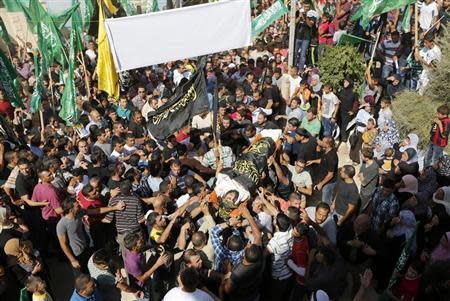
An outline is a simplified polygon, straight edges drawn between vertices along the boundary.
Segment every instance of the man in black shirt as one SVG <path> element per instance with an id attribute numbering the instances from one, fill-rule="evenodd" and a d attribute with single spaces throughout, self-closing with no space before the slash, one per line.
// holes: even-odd
<path id="1" fill-rule="evenodd" d="M 296 43 L 295 47 L 297 55 L 296 66 L 297 64 L 300 74 L 303 72 L 306 59 L 307 52 L 310 45 L 311 41 L 317 34 L 317 30 L 315 26 L 316 18 L 312 15 L 307 14 L 306 18 L 304 22 L 300 22 L 296 30 Z"/>
<path id="2" fill-rule="evenodd" d="M 347 221 L 349 221 L 352 215 L 355 210 L 359 200 L 359 192 L 357 187 L 353 179 L 355 175 L 355 168 L 351 165 L 345 165 L 339 170 L 340 178 L 337 182 L 336 189 L 335 188 L 336 193 L 331 206 L 332 211 L 335 211 L 334 214 L 338 218 L 337 222 L 337 226 L 340 227 Z"/>
<path id="3" fill-rule="evenodd" d="M 338 156 L 334 146 L 334 141 L 332 137 L 324 137 L 323 140 L 318 140 L 318 144 L 323 150 L 322 157 L 316 160 L 307 161 L 307 166 L 314 164 L 319 164 L 318 171 L 320 180 L 314 187 L 315 190 L 322 191 L 322 201 L 330 205 L 332 201 L 332 195 L 334 188 L 336 184 L 338 172 Z"/>
<path id="4" fill-rule="evenodd" d="M 45 251 L 45 240 L 46 242 L 45 225 L 40 211 L 41 206 L 47 206 L 49 202 L 36 202 L 31 200 L 34 187 L 38 184 L 38 179 L 27 159 L 22 158 L 18 160 L 19 173 L 15 185 L 16 195 L 21 199 L 14 203 L 18 206 L 24 205 L 25 209 L 21 212 L 25 221 L 25 222 L 34 233 L 33 240 L 33 244 L 39 251 Z"/>
<path id="5" fill-rule="evenodd" d="M 301 128 L 297 128 L 295 138 L 299 142 L 297 145 L 297 149 L 293 151 L 297 154 L 297 160 L 302 160 L 306 162 L 311 161 L 317 159 L 317 151 L 316 153 L 317 144 L 316 139 L 314 139 L 306 129 Z M 310 171 L 310 168 L 306 170 Z"/>
<path id="6" fill-rule="evenodd" d="M 143 123 L 142 113 L 139 111 L 134 111 L 132 115 L 132 119 L 130 122 L 128 127 L 128 131 L 132 133 L 135 139 L 136 143 L 141 144 L 145 143 L 144 142 L 146 133 L 146 129 Z"/>

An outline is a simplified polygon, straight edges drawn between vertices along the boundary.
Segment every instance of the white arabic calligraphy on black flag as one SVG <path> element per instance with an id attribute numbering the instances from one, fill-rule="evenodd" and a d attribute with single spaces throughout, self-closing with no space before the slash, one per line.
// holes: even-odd
<path id="1" fill-rule="evenodd" d="M 180 88 L 176 92 L 167 103 L 162 106 L 155 111 L 148 114 L 148 128 L 151 134 L 158 140 L 162 140 L 180 129 L 194 116 L 200 114 L 209 110 L 209 105 L 205 77 L 203 68 L 199 68 L 200 70 L 187 82 Z"/>

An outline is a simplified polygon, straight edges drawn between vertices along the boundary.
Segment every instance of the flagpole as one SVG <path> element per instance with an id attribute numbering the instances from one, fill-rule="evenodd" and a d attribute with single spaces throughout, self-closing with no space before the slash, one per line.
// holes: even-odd
<path id="1" fill-rule="evenodd" d="M 369 72 L 371 67 L 373 63 L 373 61 L 377 47 L 381 33 L 381 27 L 382 29 L 381 25 L 380 28 L 377 33 L 376 39 L 373 50 L 372 51 L 371 57 L 366 70 L 366 73 Z"/>
<path id="2" fill-rule="evenodd" d="M 44 121 L 42 107 L 39 109 L 39 113 L 41 128 L 41 132 L 45 131 L 44 130 Z"/>
<path id="3" fill-rule="evenodd" d="M 414 5 L 415 15 L 415 21 L 414 19 L 415 25 L 415 45 L 417 46 L 419 45 L 418 40 L 418 17 L 419 19 L 418 14 L 418 7 L 417 0 Z"/>
<path id="4" fill-rule="evenodd" d="M 297 0 L 291 0 L 290 22 L 289 37 L 289 48 L 288 67 L 290 68 L 293 66 L 294 62 L 295 41 L 296 13 Z"/>
<path id="5" fill-rule="evenodd" d="M 87 70 L 85 62 L 85 60 L 84 56 L 82 52 L 80 52 L 81 56 L 80 54 L 82 60 L 82 64 L 84 69 L 84 74 L 85 82 L 87 90 L 87 95 L 90 100 L 91 95 L 90 86 L 88 77 Z"/>
<path id="6" fill-rule="evenodd" d="M 54 96 L 53 81 L 51 77 L 51 71 L 50 66 L 48 71 L 49 77 L 49 81 L 51 93 L 51 95 L 52 109 L 54 114 L 56 115 L 56 111 L 55 104 Z"/>

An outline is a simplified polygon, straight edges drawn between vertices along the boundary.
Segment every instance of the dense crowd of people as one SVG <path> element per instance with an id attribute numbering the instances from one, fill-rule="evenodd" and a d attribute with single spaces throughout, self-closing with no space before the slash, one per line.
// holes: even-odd
<path id="1" fill-rule="evenodd" d="M 70 300 L 199 300 L 261 301 L 282 300 L 372 300 L 377 295 L 388 300 L 448 300 L 450 295 L 450 157 L 444 153 L 449 137 L 450 109 L 446 104 L 437 108 L 426 150 L 419 150 L 419 137 L 413 132 L 401 138 L 390 107 L 398 92 L 409 89 L 421 94 L 442 54 L 435 38 L 443 33 L 448 17 L 449 0 L 425 0 L 419 4 L 419 41 L 414 41 L 414 12 L 407 30 L 400 25 L 406 10 L 395 10 L 374 19 L 366 30 L 352 17 L 361 5 L 361 0 L 299 1 L 296 18 L 295 64 L 288 68 L 288 17 L 282 17 L 259 35 L 253 47 L 209 55 L 205 68 L 207 87 L 210 98 L 217 97 L 219 129 L 217 136 L 212 129 L 213 111 L 205 112 L 192 118 L 187 125 L 163 141 L 154 140 L 146 125 L 149 113 L 157 110 L 198 70 L 196 60 L 188 59 L 121 73 L 121 96 L 117 101 L 98 89 L 96 71 L 97 54 L 95 38 L 86 35 L 84 56 L 87 68 L 80 65 L 76 71 L 78 124 L 65 127 L 58 115 L 66 74 L 59 64 L 52 65 L 41 104 L 41 113 L 30 114 L 29 105 L 36 81 L 33 59 L 39 53 L 29 44 L 16 47 L 12 61 L 21 79 L 21 96 L 27 109 L 14 108 L 0 89 L 1 139 L 0 150 L 0 295 L 3 300 L 64 300 L 55 295 L 55 287 L 62 282 L 73 282 Z M 368 61 L 374 43 L 361 42 L 358 47 L 368 66 L 362 92 L 355 91 L 353 78 L 343 78 L 340 88 L 321 80 L 321 73 L 316 64 L 328 49 L 336 45 L 344 33 L 372 40 L 378 30 L 382 32 L 373 60 Z M 256 142 L 264 130 L 282 130 L 275 151 L 260 174 L 257 190 L 230 210 L 222 204 L 237 204 L 240 192 L 226 187 L 216 188 L 216 179 Z M 52 275 L 53 265 L 70 265 L 74 275 Z M 255 6 L 254 15 L 268 8 L 273 1 L 263 0 Z M 85 84 L 85 74 L 90 81 L 89 90 Z"/>

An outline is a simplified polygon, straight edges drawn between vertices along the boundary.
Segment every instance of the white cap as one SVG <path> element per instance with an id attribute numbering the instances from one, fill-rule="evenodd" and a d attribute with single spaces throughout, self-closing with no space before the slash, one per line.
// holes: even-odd
<path id="1" fill-rule="evenodd" d="M 308 11 L 306 16 L 310 18 L 314 18 L 318 19 L 319 15 L 318 14 L 315 10 L 310 10 Z"/>
<path id="2" fill-rule="evenodd" d="M 236 65 L 233 63 L 231 63 L 227 66 L 230 68 L 236 68 Z"/>

